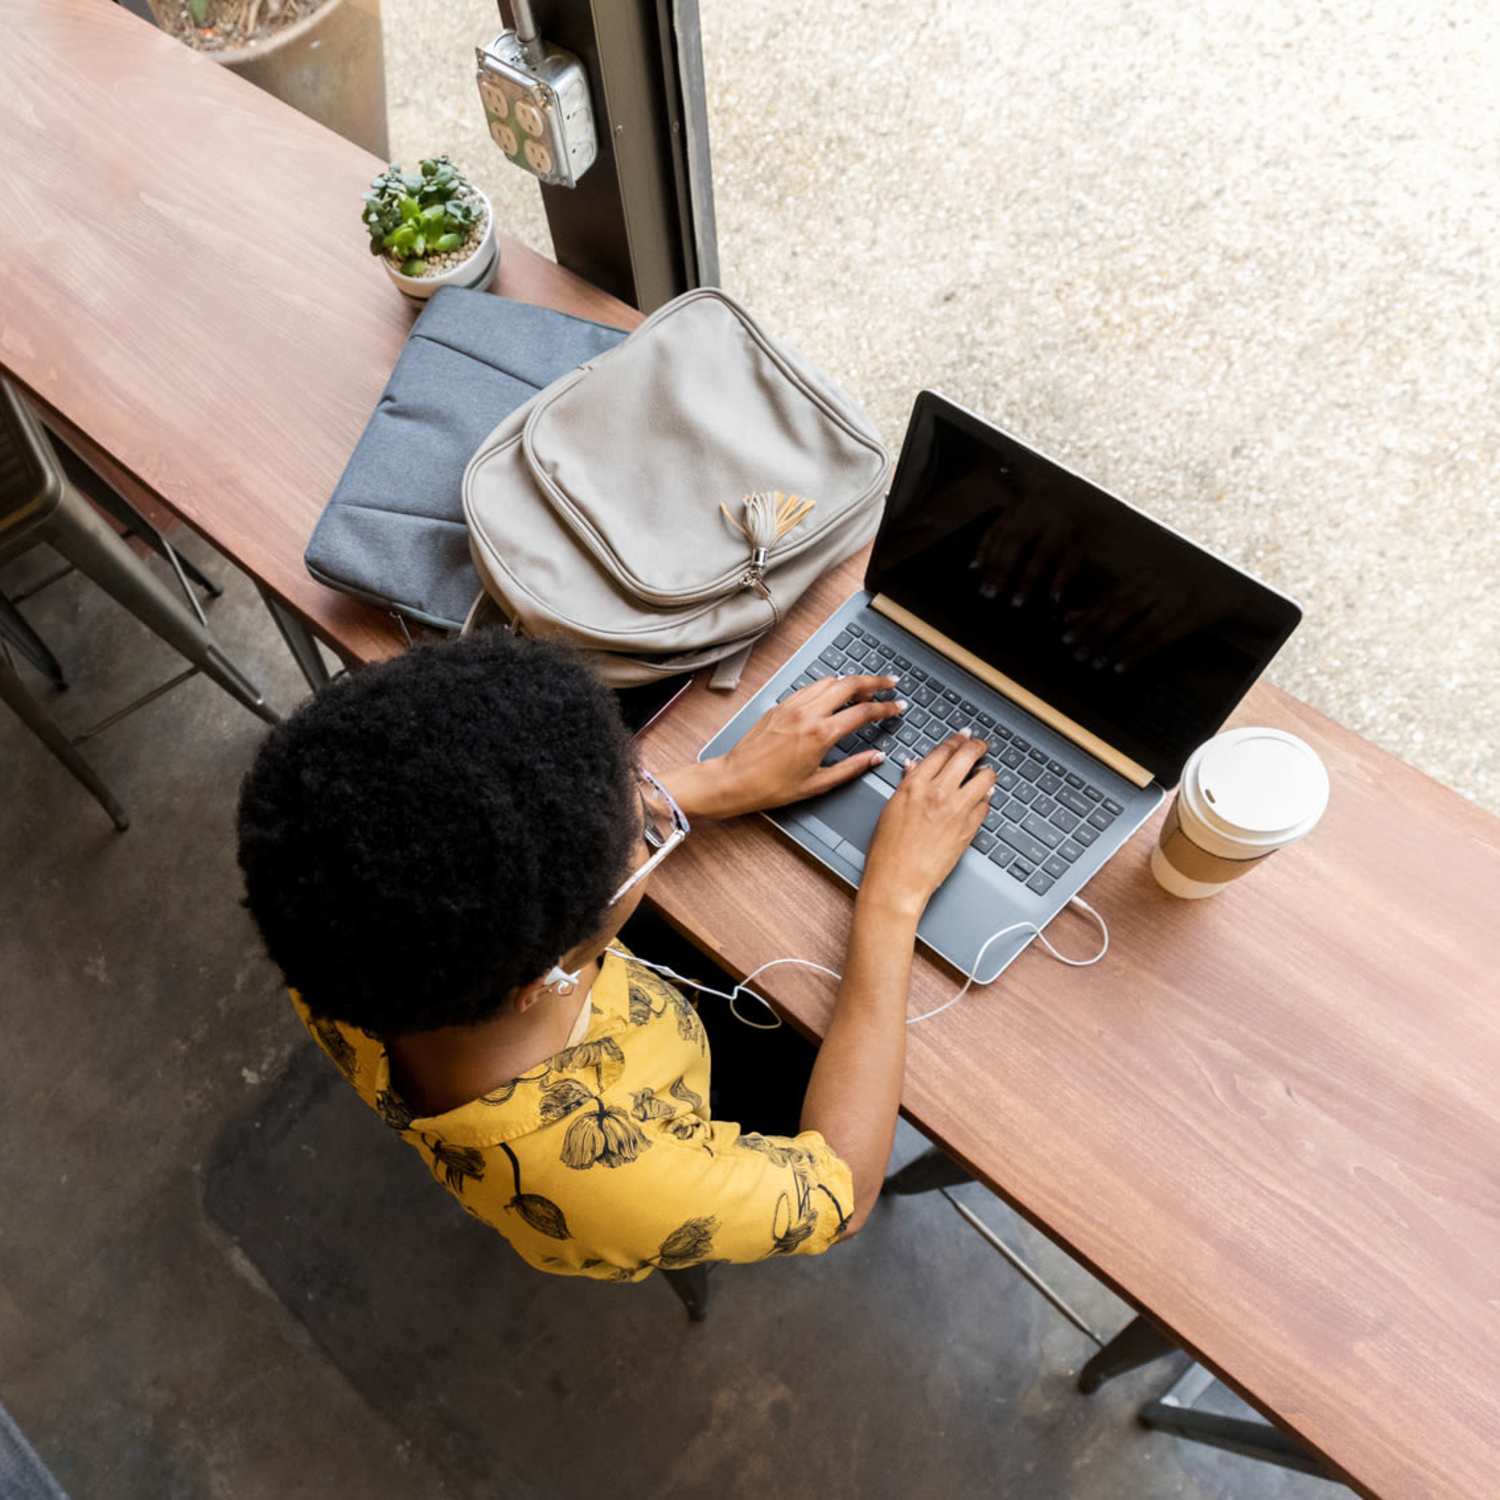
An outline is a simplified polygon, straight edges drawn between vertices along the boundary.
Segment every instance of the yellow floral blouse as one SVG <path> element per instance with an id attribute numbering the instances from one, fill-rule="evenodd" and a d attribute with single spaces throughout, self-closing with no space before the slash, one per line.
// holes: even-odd
<path id="1" fill-rule="evenodd" d="M 846 1226 L 854 1203 L 851 1171 L 816 1131 L 788 1138 L 741 1134 L 737 1125 L 711 1120 L 708 1107 L 710 1061 L 707 1037 L 695 1011 L 679 991 L 640 964 L 607 954 L 592 992 L 592 1014 L 584 1037 L 526 1074 L 475 1100 L 433 1117 L 413 1117 L 393 1088 L 386 1049 L 378 1040 L 342 1023 L 312 1019 L 295 991 L 292 998 L 304 1025 L 361 1096 L 412 1147 L 467 1211 L 498 1230 L 528 1263 L 545 1271 L 620 1281 L 639 1281 L 656 1269 L 679 1269 L 707 1260 L 748 1262 L 780 1254 L 825 1252 Z"/>

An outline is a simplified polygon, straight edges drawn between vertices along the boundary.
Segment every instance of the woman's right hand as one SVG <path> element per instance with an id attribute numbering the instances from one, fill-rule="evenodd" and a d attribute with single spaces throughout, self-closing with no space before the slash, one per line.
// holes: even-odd
<path id="1" fill-rule="evenodd" d="M 880 818 L 867 857 L 859 898 L 883 909 L 919 919 L 933 893 L 947 877 L 983 822 L 996 777 L 990 768 L 975 769 L 989 747 L 984 741 L 955 734 L 908 768 Z"/>

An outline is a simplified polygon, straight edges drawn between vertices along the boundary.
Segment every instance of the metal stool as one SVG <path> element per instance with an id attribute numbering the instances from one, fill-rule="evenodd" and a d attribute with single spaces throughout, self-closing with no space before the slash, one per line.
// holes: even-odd
<path id="1" fill-rule="evenodd" d="M 69 564 L 36 587 L 44 587 L 75 568 L 93 580 L 191 663 L 188 669 L 71 739 L 26 689 L 9 655 L 13 647 L 61 688 L 67 685 L 60 663 L 10 600 L 0 598 L 0 697 L 98 800 L 121 831 L 129 825 L 125 812 L 75 746 L 201 671 L 269 724 L 281 722 L 256 687 L 225 654 L 210 630 L 184 573 L 184 562 L 149 521 L 88 471 L 87 488 L 107 510 L 169 562 L 188 601 L 186 606 L 137 558 L 123 538 L 106 523 L 71 478 L 39 421 L 10 383 L 0 379 L 0 564 L 42 543 L 50 544 Z M 205 588 L 215 589 L 192 569 Z"/>

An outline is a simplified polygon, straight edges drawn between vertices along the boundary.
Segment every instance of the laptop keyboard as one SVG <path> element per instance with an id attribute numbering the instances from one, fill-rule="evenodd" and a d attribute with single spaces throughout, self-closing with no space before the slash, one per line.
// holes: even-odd
<path id="1" fill-rule="evenodd" d="M 910 706 L 902 717 L 866 726 L 841 740 L 824 761 L 830 765 L 860 750 L 880 749 L 887 759 L 870 774 L 895 787 L 905 766 L 916 762 L 948 736 L 965 727 L 991 747 L 983 762 L 998 776 L 989 811 L 971 846 L 1031 892 L 1044 896 L 1123 811 L 1122 804 L 1108 796 L 1070 761 L 1056 758 L 1032 743 L 1014 724 L 964 698 L 960 691 L 918 665 L 866 626 L 848 625 L 777 701 L 816 680 L 841 673 L 899 674 L 898 686 L 875 695 L 882 701 L 904 698 Z"/>

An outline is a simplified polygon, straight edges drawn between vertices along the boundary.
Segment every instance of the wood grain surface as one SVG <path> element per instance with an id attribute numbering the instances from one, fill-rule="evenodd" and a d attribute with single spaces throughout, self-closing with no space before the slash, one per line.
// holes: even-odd
<path id="1" fill-rule="evenodd" d="M 911 1119 L 1367 1494 L 1398 1500 L 1485 1500 L 1500 1494 L 1500 1000 L 1491 949 L 1500 917 L 1500 822 L 1269 685 L 1259 686 L 1234 719 L 1285 726 L 1316 745 L 1332 772 L 1332 805 L 1317 833 L 1207 903 L 1179 902 L 1157 889 L 1145 866 L 1153 824 L 1097 877 L 1086 894 L 1111 923 L 1111 954 L 1098 967 L 1074 971 L 1030 950 L 994 985 L 912 1032 L 904 1108 Z M 362 248 L 355 203 L 375 160 L 103 0 L 0 0 L 1 177 L 12 205 L 49 195 L 63 182 L 84 217 L 27 223 L 0 265 L 0 360 L 99 469 L 136 499 L 163 503 L 288 603 L 349 662 L 373 661 L 401 648 L 387 617 L 315 584 L 300 561 L 311 529 L 376 400 L 414 316 Z M 785 953 L 839 966 L 849 926 L 851 894 L 758 819 L 699 829 L 653 881 L 653 899 L 669 919 L 738 974 Z M 689 758 L 861 576 L 859 559 L 816 586 L 727 697 L 698 685 L 646 740 L 648 765 Z M 499 291 L 626 327 L 638 315 L 507 239 Z M 781 968 L 764 988 L 798 1025 L 818 1034 L 830 1013 L 826 981 Z M 951 994 L 957 977 L 919 953 L 911 1006 L 924 1010 Z M 1093 927 L 1069 913 L 1051 931 L 1069 951 L 1092 951 Z M 982 1318 L 986 1285 L 956 1288 Z"/>
<path id="2" fill-rule="evenodd" d="M 0 363 L 36 400 L 44 416 L 95 467 L 138 503 L 161 502 L 285 601 L 348 663 L 383 658 L 405 647 L 391 617 L 314 582 L 301 561 L 311 531 L 378 399 L 416 314 L 367 250 L 358 198 L 383 163 L 235 75 L 105 0 L 0 0 L 0 183 L 11 205 L 55 204 L 65 186 L 69 212 L 20 210 L 0 270 Z M 626 328 L 640 314 L 502 234 L 498 292 Z"/>
<path id="3" fill-rule="evenodd" d="M 1146 862 L 1165 808 L 1090 884 L 1085 895 L 1110 923 L 1111 951 L 1098 967 L 1070 970 L 1033 945 L 995 984 L 911 1031 L 903 1111 L 1022 1213 L 1166 1327 L 1248 1399 L 1323 1454 L 1361 1492 L 1397 1500 L 1478 1500 L 1500 1495 L 1500 993 L 1493 943 L 1500 915 L 1500 821 L 1264 681 L 1230 720 L 1291 729 L 1323 755 L 1333 783 L 1329 811 L 1313 835 L 1207 902 L 1179 901 L 1157 887 Z M 653 878 L 652 900 L 739 977 L 775 956 L 796 955 L 839 968 L 847 941 L 853 894 L 760 818 L 699 827 Z M 728 696 L 698 683 L 645 739 L 647 765 L 667 766 L 694 755 L 810 631 L 862 583 L 863 556 L 818 583 Z M 782 967 L 760 985 L 801 1028 L 818 1035 L 828 1020 L 834 986 L 809 972 Z M 909 1001 L 913 1015 L 951 997 L 961 978 L 920 949 Z M 1084 957 L 1098 946 L 1092 923 L 1066 912 L 1048 930 L 1061 950 Z"/>

